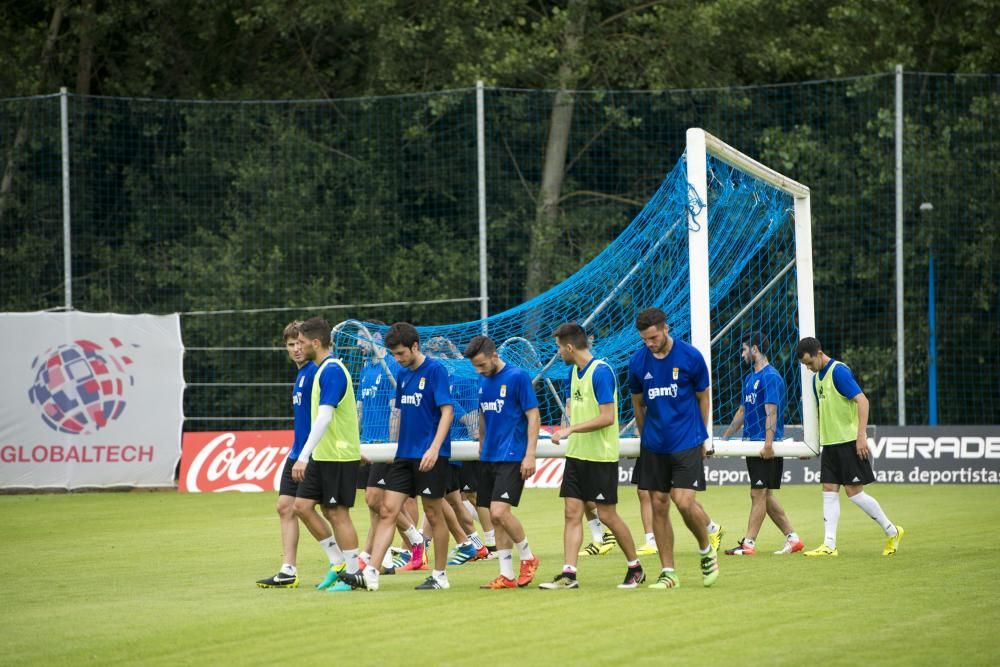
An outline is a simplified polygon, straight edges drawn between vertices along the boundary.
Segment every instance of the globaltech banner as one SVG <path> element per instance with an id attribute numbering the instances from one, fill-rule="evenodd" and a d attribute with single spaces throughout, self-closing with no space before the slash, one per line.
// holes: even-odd
<path id="1" fill-rule="evenodd" d="M 130 315 L 44 312 L 0 314 L 0 367 L 3 379 L 0 389 L 0 488 L 66 488 L 126 486 L 170 486 L 179 455 L 183 415 L 183 349 L 178 316 Z"/>

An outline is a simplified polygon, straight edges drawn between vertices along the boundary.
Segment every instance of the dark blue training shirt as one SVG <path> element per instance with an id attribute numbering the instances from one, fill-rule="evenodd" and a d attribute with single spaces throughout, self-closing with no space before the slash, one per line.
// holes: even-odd
<path id="1" fill-rule="evenodd" d="M 387 442 L 389 438 L 390 403 L 395 396 L 396 390 L 386 371 L 386 365 L 393 378 L 397 378 L 401 367 L 392 356 L 386 355 L 383 359 L 385 366 L 380 362 L 366 363 L 362 370 L 359 383 L 359 400 L 361 404 L 361 442 Z"/>
<path id="2" fill-rule="evenodd" d="M 449 388 L 449 379 L 447 371 L 441 363 L 430 357 L 426 357 L 421 365 L 415 370 L 402 367 L 397 378 L 396 405 L 400 412 L 400 428 L 396 458 L 422 458 L 432 442 L 436 433 L 441 416 L 441 405 L 452 404 Z M 439 452 L 439 456 L 450 457 L 450 435 L 446 435 Z"/>
<path id="3" fill-rule="evenodd" d="M 673 453 L 699 446 L 709 437 L 700 411 L 696 392 L 703 392 L 710 387 L 708 369 L 700 352 L 690 344 L 674 337 L 672 348 L 665 358 L 659 360 L 644 346 L 635 352 L 629 361 L 629 382 L 632 395 L 642 394 L 646 410 L 641 437 L 641 447 L 657 453 Z"/>
<path id="4" fill-rule="evenodd" d="M 314 377 L 318 367 L 311 360 L 299 369 L 293 388 L 292 399 L 294 422 L 294 433 L 293 446 L 289 455 L 289 459 L 297 461 L 303 447 L 308 438 L 311 428 L 311 393 Z"/>
<path id="5" fill-rule="evenodd" d="M 783 437 L 786 390 L 785 383 L 775 368 L 769 364 L 758 372 L 750 372 L 744 380 L 742 402 L 744 409 L 744 438 L 750 440 L 765 440 L 766 415 L 765 404 L 772 404 L 776 406 L 777 417 L 774 441 Z"/>
<path id="6" fill-rule="evenodd" d="M 531 383 L 531 379 L 527 372 L 510 364 L 505 364 L 503 369 L 492 376 L 479 378 L 479 405 L 486 427 L 486 437 L 482 444 L 480 460 L 495 462 L 521 462 L 526 454 L 527 440 L 527 410 L 538 407 L 537 397 Z"/>

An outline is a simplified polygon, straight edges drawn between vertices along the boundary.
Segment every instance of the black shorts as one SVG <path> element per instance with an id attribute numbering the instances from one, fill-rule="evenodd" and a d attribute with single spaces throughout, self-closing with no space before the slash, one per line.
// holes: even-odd
<path id="1" fill-rule="evenodd" d="M 446 493 L 449 494 L 460 490 L 462 485 L 462 470 L 463 466 L 461 464 L 457 465 L 453 463 L 449 463 L 449 469 L 446 488 Z"/>
<path id="2" fill-rule="evenodd" d="M 631 484 L 639 485 L 641 478 L 641 466 L 640 461 L 642 457 L 640 447 L 640 456 L 636 458 L 635 462 L 633 466 L 631 480 Z"/>
<path id="3" fill-rule="evenodd" d="M 450 466 L 446 457 L 439 457 L 432 469 L 426 472 L 420 472 L 419 467 L 421 459 L 397 459 L 388 465 L 386 490 L 402 493 L 412 497 L 419 496 L 432 499 L 443 498 L 446 493 L 453 466 Z"/>
<path id="4" fill-rule="evenodd" d="M 596 462 L 566 457 L 563 481 L 560 488 L 560 497 L 567 497 L 609 505 L 617 505 L 618 469 L 618 462 Z"/>
<path id="5" fill-rule="evenodd" d="M 383 489 L 387 488 L 388 478 L 388 474 L 389 464 L 385 462 L 374 462 L 369 467 L 369 473 L 365 481 L 366 487 L 373 487 Z"/>
<path id="6" fill-rule="evenodd" d="M 337 506 L 350 508 L 354 506 L 358 473 L 361 461 L 321 461 L 311 460 L 307 465 L 304 477 L 298 488 L 297 497 L 311 499 L 324 506 L 329 507 Z"/>
<path id="7" fill-rule="evenodd" d="M 297 460 L 289 458 L 285 463 L 281 474 L 278 495 L 296 497 L 299 485 L 292 477 L 291 471 Z"/>
<path id="8" fill-rule="evenodd" d="M 645 490 L 667 492 L 674 488 L 692 489 L 698 491 L 706 490 L 702 446 L 698 445 L 678 452 L 660 453 L 642 449 L 636 466 L 640 469 L 639 489 Z"/>
<path id="9" fill-rule="evenodd" d="M 503 502 L 517 508 L 525 484 L 520 472 L 521 462 L 480 462 L 477 467 L 479 472 L 477 503 L 478 507 L 488 508 L 492 502 Z"/>
<path id="10" fill-rule="evenodd" d="M 841 485 L 866 485 L 874 482 L 875 478 L 870 459 L 861 459 L 857 454 L 855 441 L 845 443 L 821 446 L 821 471 L 820 482 Z"/>
<path id="11" fill-rule="evenodd" d="M 477 493 L 481 465 L 481 461 L 464 461 L 460 471 L 460 486 L 459 490 L 464 493 Z"/>
<path id="12" fill-rule="evenodd" d="M 357 490 L 365 489 L 367 486 L 368 480 L 370 473 L 371 464 L 366 464 L 362 463 L 359 467 L 356 485 Z"/>
<path id="13" fill-rule="evenodd" d="M 770 459 L 766 459 L 759 457 L 746 457 L 746 464 L 750 479 L 750 488 L 755 489 L 780 489 L 784 459 L 780 457 L 774 457 Z"/>

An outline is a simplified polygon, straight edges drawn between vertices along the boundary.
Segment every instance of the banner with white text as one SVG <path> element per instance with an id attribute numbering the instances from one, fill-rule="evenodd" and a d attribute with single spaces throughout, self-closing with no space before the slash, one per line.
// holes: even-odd
<path id="1" fill-rule="evenodd" d="M 183 415 L 183 347 L 178 316 L 38 312 L 0 314 L 0 367 L 4 381 L 0 387 L 0 488 L 73 488 L 127 486 L 171 486 L 179 454 Z"/>

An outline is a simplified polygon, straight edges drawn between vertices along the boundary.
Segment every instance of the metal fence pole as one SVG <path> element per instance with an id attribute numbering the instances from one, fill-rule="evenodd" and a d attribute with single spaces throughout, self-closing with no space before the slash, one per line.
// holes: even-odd
<path id="1" fill-rule="evenodd" d="M 62 169 L 63 237 L 64 272 L 64 292 L 65 308 L 68 312 L 73 309 L 72 281 L 71 238 L 70 166 L 70 153 L 68 110 L 68 92 L 66 87 L 60 87 L 60 113 L 61 135 Z"/>
<path id="2" fill-rule="evenodd" d="M 476 85 L 477 146 L 478 198 L 479 254 L 480 317 L 483 321 L 483 334 L 487 335 L 488 299 L 487 235 L 486 222 L 486 178 L 485 155 L 485 121 L 484 84 L 482 80 L 477 80 Z"/>
<path id="3" fill-rule="evenodd" d="M 904 263 L 903 246 L 904 239 L 903 234 L 903 65 L 897 65 L 895 72 L 895 242 L 896 322 L 897 344 L 897 392 L 898 396 L 897 409 L 899 426 L 906 425 L 905 390 L 906 390 L 905 373 L 904 302 L 904 286 L 903 267 Z"/>

